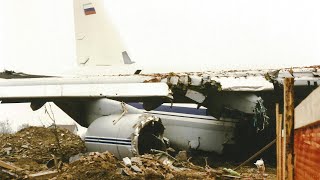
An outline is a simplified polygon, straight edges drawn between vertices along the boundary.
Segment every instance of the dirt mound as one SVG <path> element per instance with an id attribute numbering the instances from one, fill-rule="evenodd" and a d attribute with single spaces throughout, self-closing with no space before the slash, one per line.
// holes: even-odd
<path id="1" fill-rule="evenodd" d="M 77 154 L 81 152 L 85 152 L 85 146 L 83 141 L 76 135 L 66 129 L 58 128 L 28 127 L 14 134 L 0 134 L 0 159 L 7 162 L 13 162 L 17 166 L 29 172 L 35 172 L 47 169 L 46 164 L 48 160 L 52 159 L 52 155 L 59 157 L 64 161 L 68 160 L 70 156 Z"/>
<path id="2" fill-rule="evenodd" d="M 106 152 L 101 153 L 95 152 L 85 153 L 85 146 L 83 141 L 76 135 L 65 129 L 57 128 L 28 127 L 14 134 L 0 134 L 0 173 L 0 179 L 20 179 L 38 177 L 38 179 L 90 179 L 180 179 L 217 179 L 221 178 L 238 179 L 239 175 L 235 176 L 221 168 L 213 168 L 209 167 L 210 163 L 206 157 L 189 157 L 186 151 L 179 152 L 177 156 L 173 157 L 165 152 L 156 150 L 153 151 L 154 154 L 147 154 L 135 157 L 120 159 L 115 158 L 113 154 Z M 255 168 L 247 168 L 243 167 L 239 169 L 242 178 L 255 179 L 261 179 L 261 177 Z M 275 179 L 275 172 L 271 172 L 272 176 L 268 176 L 267 179 Z M 48 161 L 51 162 L 51 168 L 47 168 Z M 202 166 L 195 165 L 196 162 L 202 162 Z M 53 154 L 56 159 L 52 161 Z M 271 171 L 267 170 L 268 175 Z M 191 160 L 195 161 L 192 164 Z M 49 173 L 44 175 L 42 173 Z"/>
<path id="3" fill-rule="evenodd" d="M 101 153 L 95 152 L 88 155 L 80 157 L 78 160 L 68 165 L 65 165 L 63 169 L 61 174 L 57 176 L 57 179 L 214 179 L 215 173 L 212 169 L 208 168 L 208 169 L 198 166 L 196 166 L 189 162 L 177 162 L 173 164 L 173 162 L 165 156 L 148 154 L 137 157 L 132 157 L 129 161 L 130 165 L 126 164 L 121 160 L 117 160 L 111 153 L 107 152 Z"/>
<path id="4" fill-rule="evenodd" d="M 91 153 L 88 155 L 83 155 L 80 159 L 73 162 L 69 164 L 64 164 L 64 166 L 62 169 L 62 173 L 56 177 L 58 179 L 112 179 L 121 179 L 121 174 L 117 174 L 116 169 L 117 171 L 118 161 L 112 154 L 108 152 L 103 152 L 105 153 Z"/>

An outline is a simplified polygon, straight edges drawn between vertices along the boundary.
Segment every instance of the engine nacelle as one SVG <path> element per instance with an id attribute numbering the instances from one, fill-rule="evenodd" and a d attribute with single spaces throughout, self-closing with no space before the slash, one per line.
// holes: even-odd
<path id="1" fill-rule="evenodd" d="M 138 143 L 138 139 L 141 128 L 142 129 L 147 125 L 152 122 L 159 121 L 159 118 L 152 115 L 144 114 L 118 114 L 116 115 L 104 116 L 99 118 L 92 122 L 88 128 L 85 139 L 85 143 L 88 151 L 100 151 L 98 152 L 108 151 L 114 154 L 118 158 L 130 157 L 139 154 Z"/>

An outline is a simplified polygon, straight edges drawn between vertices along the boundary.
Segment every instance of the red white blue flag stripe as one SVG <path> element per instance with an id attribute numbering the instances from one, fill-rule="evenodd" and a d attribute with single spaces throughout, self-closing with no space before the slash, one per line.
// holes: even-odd
<path id="1" fill-rule="evenodd" d="M 85 15 L 97 14 L 96 13 L 95 9 L 92 3 L 85 3 L 87 4 L 83 4 L 83 7 Z"/>

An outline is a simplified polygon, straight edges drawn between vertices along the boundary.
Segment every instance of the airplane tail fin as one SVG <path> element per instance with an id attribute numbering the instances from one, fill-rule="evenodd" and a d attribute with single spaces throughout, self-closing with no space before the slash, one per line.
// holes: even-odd
<path id="1" fill-rule="evenodd" d="M 131 60 L 127 52 L 125 50 L 124 52 L 123 50 L 122 55 L 124 63 L 125 64 L 131 64 L 135 63 L 135 62 Z"/>
<path id="2" fill-rule="evenodd" d="M 122 42 L 119 34 L 116 30 L 109 18 L 104 6 L 104 0 L 74 0 L 74 12 L 75 24 L 76 46 L 76 51 L 77 61 L 79 65 L 90 66 L 104 66 L 122 64 L 131 64 L 132 62 L 129 57 L 125 50 L 124 46 Z"/>

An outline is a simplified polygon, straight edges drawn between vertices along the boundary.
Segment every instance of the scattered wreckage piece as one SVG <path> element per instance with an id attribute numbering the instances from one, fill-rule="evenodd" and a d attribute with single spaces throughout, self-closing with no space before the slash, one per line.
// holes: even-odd
<path id="1" fill-rule="evenodd" d="M 146 154 L 139 156 L 128 158 L 129 157 L 124 158 L 124 161 L 118 160 L 109 152 L 93 152 L 82 156 L 77 160 L 71 163 L 64 166 L 61 172 L 56 178 L 83 179 L 89 179 L 93 177 L 97 179 L 102 178 L 107 176 L 118 179 L 125 179 L 129 178 L 140 179 L 173 179 L 182 178 L 201 179 L 205 178 L 210 179 L 214 179 L 216 170 L 212 169 L 206 169 L 202 167 L 194 165 L 188 162 L 179 162 L 176 167 L 172 163 L 167 163 L 168 159 L 160 153 L 160 155 L 154 154 Z M 131 164 L 130 166 L 126 165 L 129 160 Z"/>
<path id="2" fill-rule="evenodd" d="M 205 178 L 210 179 L 214 179 L 214 173 L 208 173 L 207 169 L 197 166 L 193 165 L 192 163 L 186 162 L 178 162 L 177 167 L 173 163 L 177 161 L 175 159 L 160 151 L 157 150 L 158 154 L 147 154 L 136 157 L 131 157 L 133 164 L 130 168 L 123 166 L 122 171 L 118 171 L 124 173 L 124 175 L 131 177 L 138 177 L 167 179 L 183 178 L 201 179 Z M 135 163 L 140 162 L 142 163 Z"/>

